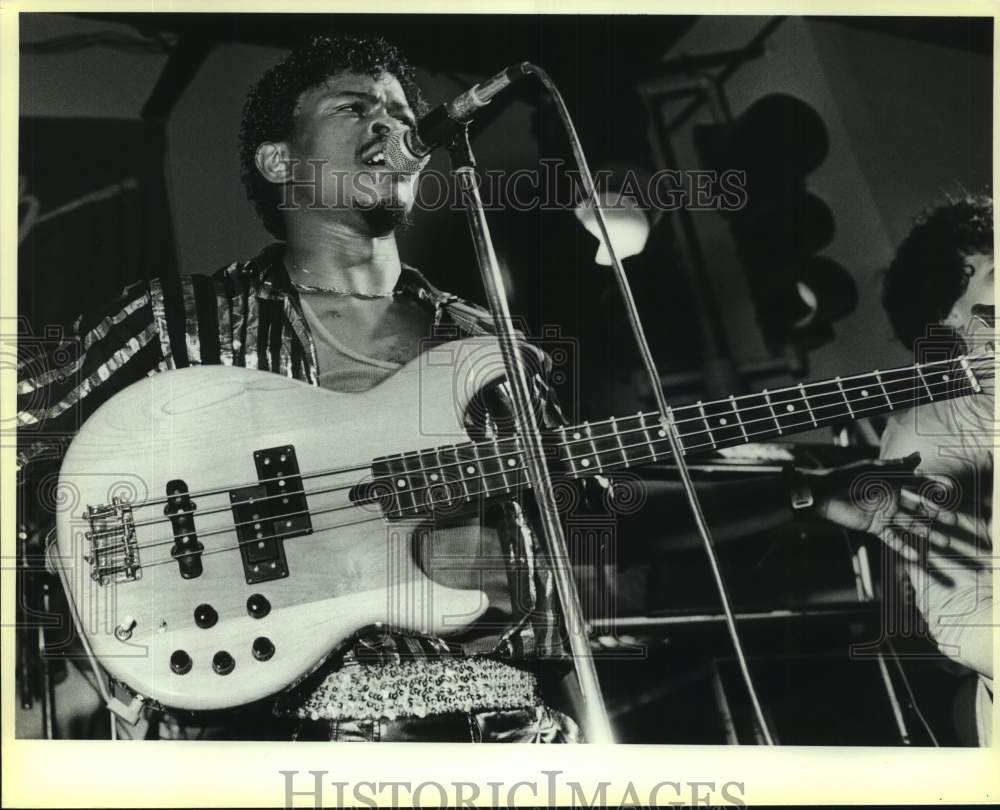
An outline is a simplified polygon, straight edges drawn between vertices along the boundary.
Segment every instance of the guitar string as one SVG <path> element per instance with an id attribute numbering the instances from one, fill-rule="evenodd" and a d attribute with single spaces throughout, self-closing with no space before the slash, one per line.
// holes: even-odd
<path id="1" fill-rule="evenodd" d="M 431 468 L 431 472 L 448 467 L 464 465 L 475 466 L 483 462 L 504 459 L 513 459 L 522 452 L 516 449 L 506 453 L 501 453 L 491 456 L 480 456 L 477 448 L 491 445 L 498 449 L 501 442 L 511 442 L 511 438 L 463 445 L 466 447 L 472 447 L 476 450 L 474 458 L 439 464 Z M 793 433 L 798 432 L 798 428 L 808 428 L 811 422 L 814 427 L 818 427 L 816 418 L 802 422 L 782 423 L 781 419 L 789 419 L 792 412 L 785 412 L 781 418 L 771 407 L 772 415 L 749 420 L 743 420 L 735 427 L 723 426 L 732 431 L 741 426 L 744 431 L 747 426 L 759 422 L 774 422 L 780 432 L 785 429 Z M 306 491 L 289 491 L 256 498 L 253 503 L 262 503 L 279 498 L 325 494 L 352 489 L 363 482 L 355 482 Z M 652 446 L 657 440 L 648 440 L 640 443 L 607 448 L 596 452 L 592 454 L 587 453 L 575 456 L 568 452 L 566 457 L 559 460 L 572 462 L 593 456 L 598 460 L 597 472 L 601 471 L 605 465 L 600 463 L 600 454 L 617 454 L 638 447 Z M 199 511 L 193 510 L 180 510 L 171 516 L 134 522 L 132 527 L 137 528 L 170 522 L 170 517 L 181 515 L 194 515 L 198 517 L 205 517 L 210 515 L 231 512 L 232 505 Z M 638 432 L 647 432 L 655 427 L 642 426 L 619 431 L 617 433 L 564 441 L 560 444 L 568 449 L 570 445 L 592 443 L 598 439 L 608 439 Z M 712 429 L 693 431 L 678 435 L 682 440 L 696 436 L 708 435 L 710 441 L 706 444 L 700 444 L 683 448 L 692 451 L 710 447 L 714 449 L 717 443 L 712 439 Z M 386 477 L 401 478 L 415 473 L 426 476 L 427 472 L 422 468 L 418 470 L 403 470 Z M 846 403 L 836 402 L 825 405 L 817 405 L 809 409 L 811 414 L 827 408 L 844 408 Z M 484 473 L 490 476 L 501 476 L 524 467 L 502 467 L 498 471 Z M 443 484 L 435 482 L 421 487 L 413 487 L 406 490 L 411 493 Z M 471 478 L 460 477 L 452 481 L 445 480 L 444 484 L 458 483 L 462 481 L 477 480 L 478 475 Z M 116 530 L 110 530 L 103 532 L 93 532 L 91 536 L 98 538 L 114 534 Z M 894 393 L 910 393 L 924 390 L 923 385 L 911 387 L 907 392 L 901 390 Z M 246 526 L 257 521 L 252 520 L 234 524 L 234 528 Z M 934 388 L 946 387 L 951 380 L 932 384 Z M 974 393 L 974 389 L 970 386 L 957 395 L 966 395 Z M 863 411 L 883 410 L 884 406 L 876 405 Z M 754 436 L 760 436 L 773 432 L 770 428 L 766 431 L 754 433 Z M 293 517 L 304 512 L 291 512 L 283 517 Z M 412 451 L 418 456 L 434 451 Z M 683 421 L 703 421 L 707 424 L 707 420 L 702 416 L 697 419 Z M 390 490 L 381 497 L 387 497 L 397 490 Z M 626 463 L 631 465 L 635 462 L 629 458 Z M 211 531 L 200 536 L 212 536 Z M 825 415 L 820 415 L 823 420 L 831 417 Z M 669 455 L 669 451 L 664 453 L 655 455 Z M 804 413 L 797 410 L 796 415 Z M 636 417 L 624 417 L 623 420 Z M 914 401 L 906 400 L 904 404 Z M 719 431 L 718 425 L 714 430 Z M 787 403 L 774 403 L 780 405 Z"/>
<path id="2" fill-rule="evenodd" d="M 481 456 L 478 449 L 491 447 L 495 450 L 499 450 L 502 443 L 516 442 L 516 438 L 505 437 L 479 442 L 472 442 L 425 450 L 412 451 L 388 458 L 420 457 L 433 453 L 438 457 L 442 454 L 463 449 L 471 449 L 475 457 L 434 464 L 431 471 L 459 466 L 515 457 L 522 452 L 518 449 L 489 456 Z M 582 425 L 559 428 L 555 430 L 563 434 L 563 440 L 559 445 L 567 448 L 567 460 L 572 460 L 590 455 L 575 456 L 571 455 L 571 446 L 575 444 L 588 444 L 600 439 L 609 439 L 652 429 L 649 425 L 616 430 L 612 433 L 570 439 L 566 439 L 566 433 L 574 427 L 595 427 L 603 422 L 595 422 Z M 748 420 L 740 419 L 738 413 L 734 412 L 736 417 L 736 424 L 733 428 L 726 425 L 717 425 L 714 430 L 718 431 L 724 427 L 731 430 L 763 421 L 769 422 L 774 421 L 778 426 L 779 436 L 784 428 L 795 432 L 796 428 L 808 423 L 794 423 L 790 425 L 781 425 L 775 407 L 791 404 L 791 400 L 777 402 L 765 403 L 755 407 L 759 409 L 770 409 L 773 415 Z M 142 527 L 164 522 L 173 517 L 185 515 L 194 515 L 201 517 L 230 511 L 231 505 L 201 511 L 180 509 L 164 519 L 160 517 L 134 522 L 134 527 Z M 709 435 L 710 444 L 715 445 L 712 435 L 713 430 L 708 423 L 709 415 L 713 418 L 724 415 L 720 412 L 716 414 L 705 414 L 687 419 L 675 420 L 674 425 L 700 421 L 707 428 L 685 433 L 678 432 L 680 440 L 703 434 Z M 825 409 L 847 407 L 851 410 L 847 393 L 859 390 L 864 390 L 871 386 L 860 386 L 843 389 L 844 401 L 812 406 L 800 395 L 797 399 L 807 403 L 807 412 L 814 414 Z M 327 487 L 312 491 L 304 494 L 324 494 L 352 488 L 361 482 Z M 636 419 L 645 421 L 647 417 L 658 416 L 655 412 L 647 413 L 640 413 L 615 419 L 618 424 Z M 298 475 L 299 480 L 305 480 L 321 477 L 326 477 L 343 473 L 339 472 L 309 473 Z M 266 495 L 255 499 L 255 503 L 263 503 L 278 498 L 287 497 L 287 493 L 279 493 L 272 495 Z M 905 389 L 898 389 L 892 394 L 910 393 L 914 390 L 920 390 L 924 385 L 915 385 Z M 284 475 L 260 480 L 259 485 L 295 476 Z M 371 469 L 371 464 L 352 468 L 343 468 L 346 473 Z M 153 505 L 158 502 L 140 502 L 131 505 L 134 510 L 140 507 Z M 946 380 L 942 382 L 935 382 L 930 384 L 935 388 L 957 381 Z M 616 453 L 634 445 L 617 448 L 610 448 L 602 452 Z M 887 391 L 880 395 L 888 404 L 894 404 Z M 969 382 L 967 390 L 962 390 L 962 396 L 976 392 Z M 395 475 L 404 475 L 414 472 L 423 473 L 423 467 L 419 470 L 411 471 L 403 470 Z M 785 411 L 781 418 L 787 419 L 791 412 Z M 745 396 L 764 396 L 763 392 Z M 902 380 L 894 380 L 888 384 L 905 382 Z M 192 498 L 196 493 L 182 493 Z M 840 392 L 828 394 L 836 398 Z M 606 424 L 612 424 L 612 420 L 602 420 Z M 218 491 L 222 493 L 229 493 L 228 489 Z M 959 378 L 965 386 L 965 378 Z M 822 415 L 823 420 L 830 417 L 826 415 Z M 490 474 L 501 475 L 502 471 Z M 212 494 L 209 490 L 202 494 Z M 725 416 L 730 414 L 727 408 Z M 682 406 L 686 408 L 698 406 Z M 94 536 L 102 536 L 99 532 Z M 882 388 L 886 387 L 883 383 Z"/>
<path id="3" fill-rule="evenodd" d="M 626 458 L 625 463 L 630 465 L 635 463 L 633 459 L 628 458 L 627 450 L 649 445 L 652 450 L 655 440 L 647 438 L 645 442 L 627 445 L 619 441 L 617 446 L 598 451 L 592 439 L 582 439 L 576 440 L 564 440 L 563 445 L 567 447 L 567 456 L 559 460 L 563 462 L 573 462 L 593 456 L 597 462 L 597 473 L 601 472 L 605 465 L 601 463 L 601 455 L 622 453 Z M 811 420 L 813 427 L 818 427 L 818 423 L 815 417 L 815 412 L 826 408 L 843 407 L 842 403 L 837 402 L 826 405 L 818 405 L 814 408 L 808 409 L 811 419 L 805 422 L 781 423 L 779 418 L 772 408 L 772 415 L 748 420 L 742 420 L 739 425 L 741 432 L 746 432 L 746 425 L 752 425 L 756 422 L 773 422 L 779 426 L 779 436 L 782 428 L 792 433 L 797 433 L 799 428 L 808 428 Z M 505 458 L 512 461 L 522 452 L 516 449 L 506 453 L 498 453 L 492 456 L 480 456 L 478 448 L 488 444 L 499 450 L 501 441 L 511 442 L 510 438 L 476 444 L 474 449 L 476 458 L 436 465 L 431 470 L 431 474 L 446 467 L 467 464 L 474 466 L 485 461 L 499 460 Z M 312 496 L 344 491 L 352 489 L 364 482 L 355 482 L 348 484 L 342 484 L 306 491 L 287 491 L 254 499 L 254 503 L 263 503 L 280 498 L 287 498 L 299 496 Z M 167 517 L 157 517 L 146 520 L 133 522 L 132 528 L 140 528 L 169 522 L 172 518 L 181 515 L 194 515 L 201 518 L 217 514 L 230 513 L 232 505 L 199 511 L 195 510 L 180 510 Z M 591 443 L 596 452 L 592 454 L 588 453 L 574 456 L 568 450 L 570 444 Z M 613 435 L 618 437 L 637 432 L 646 432 L 648 438 L 649 426 L 645 425 L 638 427 L 619 431 L 615 434 L 607 434 L 595 437 L 593 439 L 609 439 Z M 714 450 L 717 445 L 712 434 L 712 429 L 679 434 L 683 445 L 683 440 L 696 436 L 708 435 L 709 443 Z M 510 466 L 512 467 L 501 467 L 499 471 L 482 473 L 483 475 L 502 476 L 524 467 Z M 91 532 L 92 537 L 97 538 L 112 536 L 117 532 L 114 528 L 101 532 Z M 394 474 L 401 477 L 414 473 L 422 474 L 426 479 L 427 473 L 423 467 L 419 470 L 404 471 Z M 433 482 L 422 487 L 413 487 L 406 490 L 409 492 L 418 492 L 424 489 L 443 485 L 437 482 Z M 452 481 L 445 479 L 444 485 L 452 484 L 470 480 L 475 480 L 477 476 L 470 479 L 460 476 Z M 228 530 L 229 528 L 201 533 L 201 537 L 208 537 Z M 257 521 L 251 520 L 235 523 L 232 528 L 241 528 Z M 709 445 L 699 444 L 684 449 L 695 451 Z M 305 513 L 301 512 L 287 512 L 283 517 L 293 517 Z M 380 497 L 386 497 L 398 491 L 391 489 Z M 766 431 L 753 434 L 759 436 L 772 432 L 770 428 Z M 966 395 L 973 393 L 974 389 L 970 388 L 962 393 Z M 874 405 L 873 410 L 883 409 L 883 405 Z M 669 455 L 669 451 L 661 454 L 656 454 L 655 449 L 653 459 L 658 455 Z M 922 387 L 910 388 L 910 394 L 914 390 L 922 390 Z M 785 413 L 783 417 L 786 421 L 791 413 Z M 427 453 L 425 451 L 418 451 L 417 456 Z M 181 534 L 198 533 L 192 530 L 191 532 L 181 532 Z M 939 387 L 945 383 L 935 383 L 935 387 Z M 822 420 L 830 417 L 821 415 Z M 662 436 L 662 428 L 657 432 Z M 167 540 L 164 544 L 173 541 Z M 751 441 L 747 437 L 746 442 Z M 736 428 L 727 428 L 733 430 Z"/>
<path id="4" fill-rule="evenodd" d="M 385 521 L 387 514 L 400 518 L 407 518 L 406 511 L 413 511 L 416 517 L 421 517 L 421 511 L 460 499 L 449 498 L 441 501 L 432 501 L 421 506 L 395 510 L 354 521 L 349 521 L 313 530 L 308 534 L 302 535 L 297 531 L 276 534 L 266 538 L 270 540 L 287 539 L 298 536 L 312 536 L 318 533 L 375 521 Z M 188 556 L 207 556 L 213 554 L 238 550 L 245 545 L 259 542 L 258 537 L 248 540 L 240 541 L 234 546 L 229 546 L 198 552 L 185 552 L 178 555 L 139 564 L 140 568 L 151 567 L 175 562 L 179 559 Z M 351 503 L 307 512 L 312 516 L 351 509 L 363 508 L 364 505 Z M 128 549 L 121 543 L 116 546 L 100 549 L 98 553 L 107 556 L 126 553 Z M 134 546 L 137 551 L 171 543 L 173 539 Z M 483 495 L 493 494 L 503 491 L 484 489 L 470 492 L 468 500 Z M 99 566 L 98 570 L 102 573 L 118 573 L 123 569 L 113 564 L 109 566 Z M 658 453 L 630 460 L 629 465 L 633 465 L 667 453 Z M 203 537 L 232 532 L 235 528 L 231 527 L 197 535 Z M 610 463 L 605 466 L 616 468 L 626 463 L 619 461 Z M 486 482 L 486 476 L 478 476 L 471 481 Z M 434 484 L 429 487 L 415 487 L 410 492 L 433 488 Z M 515 472 L 522 473 L 527 472 L 525 467 L 518 467 Z M 881 409 L 877 408 L 860 409 L 860 413 Z M 919 397 L 902 403 L 919 402 Z M 771 431 L 766 431 L 753 436 L 766 435 Z M 710 448 L 710 445 L 700 445 L 696 448 Z M 632 447 L 644 446 L 644 442 Z M 798 423 L 804 426 L 810 422 Z"/>
<path id="5" fill-rule="evenodd" d="M 848 412 L 842 415 L 846 416 L 853 412 L 869 412 L 873 410 L 885 410 L 886 406 L 880 404 L 873 407 L 858 410 L 852 406 L 847 398 L 843 397 L 837 401 L 823 405 L 811 405 L 802 411 L 775 411 L 776 407 L 791 404 L 793 400 L 766 402 L 753 409 L 771 411 L 771 415 L 752 419 L 736 419 L 733 425 L 727 424 L 717 425 L 714 429 L 708 426 L 708 419 L 723 416 L 727 417 L 736 413 L 730 410 L 723 411 L 713 414 L 708 413 L 687 419 L 675 420 L 674 425 L 690 422 L 701 422 L 706 427 L 685 433 L 677 433 L 682 440 L 693 436 L 708 435 L 723 428 L 733 430 L 760 422 L 774 423 L 779 434 L 786 429 L 793 433 L 798 432 L 797 428 L 807 426 L 813 421 L 815 427 L 818 420 L 809 419 L 804 422 L 797 422 L 789 424 L 783 424 L 780 420 L 789 418 L 792 414 L 813 413 L 831 408 L 849 408 Z M 640 431 L 647 431 L 656 427 L 656 425 L 645 425 L 638 427 L 591 436 L 564 440 L 559 446 L 566 446 L 590 443 L 599 439 L 612 439 L 619 436 Z M 963 378 L 961 386 L 956 386 L 957 393 L 948 398 L 966 396 L 976 393 L 976 389 Z M 925 386 L 921 384 L 897 390 L 893 394 L 906 394 L 925 390 Z M 936 390 L 942 387 L 948 388 L 950 383 L 957 382 L 953 380 L 931 383 L 928 388 Z M 654 411 L 650 414 L 640 414 L 633 416 L 620 417 L 617 421 L 621 422 L 650 415 L 659 416 Z M 570 426 L 557 428 L 558 431 L 564 433 L 576 427 L 587 427 L 587 422 L 580 426 Z M 894 407 L 899 403 L 894 402 L 887 394 L 882 394 L 881 398 Z M 618 453 L 622 448 L 612 447 L 599 452 L 608 453 Z M 844 393 L 857 390 L 865 390 L 869 386 L 861 386 L 853 389 L 844 389 Z M 837 414 L 831 415 L 821 415 L 821 419 L 837 418 Z M 711 439 L 707 445 L 697 445 L 692 448 L 714 446 Z M 591 454 L 584 454 L 577 457 L 569 456 L 569 460 L 586 457 Z M 909 404 L 917 399 L 902 400 L 902 404 Z M 840 392 L 828 394 L 837 398 Z M 988 379 L 986 374 L 976 381 Z M 860 404 L 865 400 L 856 400 L 854 405 Z M 748 396 L 763 396 L 762 393 Z M 796 401 L 805 401 L 801 396 Z M 753 435 L 759 436 L 764 434 L 759 432 Z M 872 401 L 877 402 L 879 397 L 875 397 Z M 935 401 L 930 398 L 928 402 Z M 406 474 L 405 469 L 401 474 Z M 625 446 L 630 447 L 635 445 Z"/>
<path id="6" fill-rule="evenodd" d="M 265 539 L 291 539 L 298 536 L 311 536 L 323 532 L 376 521 L 386 522 L 385 512 L 357 520 L 344 522 L 314 530 L 304 535 L 297 531 L 276 534 Z M 249 544 L 259 542 L 258 537 L 250 540 L 240 541 L 234 546 L 227 546 L 207 551 L 182 553 L 177 555 L 140 564 L 139 568 L 168 564 L 186 556 L 206 556 L 213 554 L 238 550 Z M 403 519 L 407 518 L 406 511 L 415 513 L 410 517 L 426 519 L 427 513 L 420 511 L 430 508 L 433 513 L 433 506 L 451 502 L 457 499 L 448 498 L 442 501 L 432 501 L 419 507 L 412 507 L 396 510 L 387 514 Z M 350 504 L 337 506 L 308 512 L 312 515 L 316 515 L 359 508 L 364 505 Z M 485 488 L 468 494 L 467 502 L 480 496 L 498 493 L 503 491 Z M 124 553 L 127 549 L 121 545 L 100 550 L 107 556 Z M 118 573 L 122 568 L 114 566 L 102 566 L 98 569 L 103 573 Z M 135 547 L 141 549 L 164 545 L 173 541 L 171 540 L 145 544 Z M 635 459 L 632 463 L 638 463 L 655 457 L 651 455 Z M 234 530 L 230 528 L 211 532 L 211 534 L 224 534 Z M 613 462 L 609 467 L 620 467 L 625 462 Z M 486 482 L 485 475 L 472 480 Z M 516 470 L 520 473 L 526 473 L 526 468 L 522 467 Z M 430 487 L 418 487 L 411 491 L 416 491 Z M 210 536 L 208 533 L 198 536 Z M 656 455 L 667 455 L 667 452 Z M 867 411 L 876 409 L 863 409 Z M 765 434 L 752 434 L 756 436 Z"/>
<path id="7" fill-rule="evenodd" d="M 982 355 L 974 357 L 964 355 L 956 358 L 900 367 L 883 371 L 865 372 L 838 378 L 799 384 L 792 386 L 767 392 L 768 395 L 778 395 L 800 389 L 833 384 L 877 375 L 890 375 L 902 372 L 919 374 L 919 370 L 946 363 L 956 366 L 956 370 L 963 370 L 962 361 L 975 362 L 984 362 L 991 368 L 990 358 Z M 275 476 L 274 478 L 257 480 L 223 488 L 204 490 L 186 493 L 190 497 L 203 497 L 220 494 L 226 494 L 231 490 L 258 486 L 287 476 Z M 370 463 L 332 468 L 298 475 L 302 480 L 365 470 L 370 467 Z M 728 403 L 757 396 L 763 396 L 764 392 L 755 392 L 700 404 L 709 405 Z M 131 505 L 133 509 L 169 503 L 170 497 L 165 497 L 136 503 Z M 590 422 L 591 427 L 601 426 L 611 424 L 612 418 Z M 695 404 L 672 409 L 673 413 L 699 407 Z M 681 421 L 695 421 L 701 417 L 693 417 Z M 659 413 L 650 413 L 659 419 Z M 858 387 L 847 390 L 859 390 Z"/>

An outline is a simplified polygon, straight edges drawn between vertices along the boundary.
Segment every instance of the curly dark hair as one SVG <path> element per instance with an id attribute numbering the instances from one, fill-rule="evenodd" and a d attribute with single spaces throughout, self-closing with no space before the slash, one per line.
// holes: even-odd
<path id="1" fill-rule="evenodd" d="M 312 37 L 267 71 L 250 90 L 244 105 L 239 137 L 242 178 L 248 196 L 267 230 L 278 239 L 286 239 L 284 223 L 279 210 L 280 189 L 262 177 L 255 165 L 256 150 L 262 142 L 289 140 L 294 131 L 296 106 L 302 93 L 321 84 L 330 76 L 343 72 L 352 72 L 377 77 L 388 72 L 398 80 L 411 107 L 418 116 L 426 112 L 427 105 L 416 82 L 414 69 L 396 46 L 379 36 L 339 35 L 335 36 L 318 35 Z"/>
<path id="2" fill-rule="evenodd" d="M 944 322 L 956 302 L 966 291 L 969 278 L 965 259 L 972 254 L 993 254 L 993 204 L 991 195 L 971 194 L 959 199 L 953 199 L 924 211 L 900 246 L 883 279 L 882 304 L 890 319 L 895 335 L 910 349 L 926 332 L 928 325 Z"/>

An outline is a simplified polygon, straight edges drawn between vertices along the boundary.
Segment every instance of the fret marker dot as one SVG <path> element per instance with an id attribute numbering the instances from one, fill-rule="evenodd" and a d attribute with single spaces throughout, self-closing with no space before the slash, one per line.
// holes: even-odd
<path id="1" fill-rule="evenodd" d="M 398 479 L 396 483 L 398 488 L 404 488 L 406 485 L 406 481 L 403 479 Z"/>
<path id="2" fill-rule="evenodd" d="M 430 480 L 433 481 L 437 481 L 439 478 L 438 474 L 434 473 L 433 472 L 430 476 Z"/>
<path id="3" fill-rule="evenodd" d="M 470 465 L 466 467 L 466 473 L 471 474 L 475 473 L 475 467 Z"/>
<path id="4" fill-rule="evenodd" d="M 795 406 L 793 404 L 789 403 L 786 405 L 786 409 L 788 412 L 792 412 L 795 410 Z"/>
<path id="5" fill-rule="evenodd" d="M 942 374 L 942 379 L 943 381 L 947 381 L 949 380 L 949 376 L 946 374 Z"/>
<path id="6" fill-rule="evenodd" d="M 658 436 L 663 437 L 667 436 L 664 430 L 660 429 L 659 431 L 658 429 Z"/>
<path id="7" fill-rule="evenodd" d="M 515 459 L 511 458 L 512 459 L 509 459 L 507 463 L 509 467 L 513 467 L 516 466 L 516 462 L 517 463 Z"/>
<path id="8" fill-rule="evenodd" d="M 585 467 L 589 467 L 590 465 L 590 460 L 585 458 L 581 460 L 581 466 Z"/>
<path id="9" fill-rule="evenodd" d="M 726 425 L 727 423 L 727 419 L 723 417 L 719 419 L 719 424 L 722 425 Z"/>
<path id="10" fill-rule="evenodd" d="M 577 440 L 581 438 L 581 436 L 580 432 L 574 432 L 573 435 L 573 439 Z"/>
<path id="11" fill-rule="evenodd" d="M 867 397 L 870 395 L 869 394 L 868 390 L 862 390 L 861 393 L 862 397 Z"/>

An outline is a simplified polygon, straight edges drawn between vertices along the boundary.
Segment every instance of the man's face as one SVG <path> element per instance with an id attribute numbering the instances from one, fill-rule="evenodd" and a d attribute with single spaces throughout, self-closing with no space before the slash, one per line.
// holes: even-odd
<path id="1" fill-rule="evenodd" d="M 296 111 L 294 135 L 289 145 L 297 184 L 296 204 L 318 207 L 336 214 L 376 235 L 385 234 L 404 221 L 414 202 L 417 175 L 392 173 L 385 168 L 382 147 L 389 134 L 415 125 L 414 117 L 399 81 L 388 73 L 375 78 L 364 74 L 340 73 L 329 77 L 324 83 L 301 93 Z"/>
<path id="2" fill-rule="evenodd" d="M 968 275 L 968 284 L 964 293 L 955 303 L 945 322 L 959 328 L 969 325 L 971 318 L 971 309 L 975 304 L 994 305 L 994 256 L 990 254 L 974 254 L 965 257 L 966 271 Z"/>

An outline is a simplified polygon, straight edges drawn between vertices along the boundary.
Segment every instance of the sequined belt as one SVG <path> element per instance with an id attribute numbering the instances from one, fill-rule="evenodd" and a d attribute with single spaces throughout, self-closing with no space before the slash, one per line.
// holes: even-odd
<path id="1" fill-rule="evenodd" d="M 495 660 L 476 658 L 418 660 L 380 666 L 357 666 L 330 673 L 294 713 L 299 719 L 361 720 L 404 717 L 421 717 L 459 712 L 530 707 L 540 703 L 537 678 L 532 674 Z"/>

